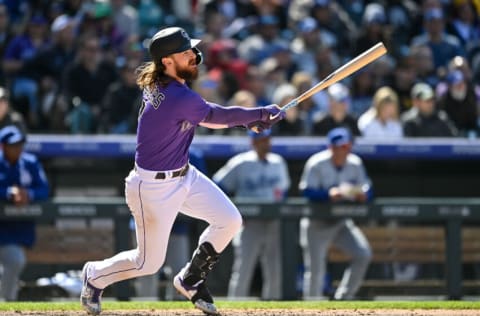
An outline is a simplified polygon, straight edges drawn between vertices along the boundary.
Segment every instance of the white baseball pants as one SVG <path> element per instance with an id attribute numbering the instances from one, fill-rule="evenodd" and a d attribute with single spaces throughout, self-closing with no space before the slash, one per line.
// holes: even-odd
<path id="1" fill-rule="evenodd" d="M 180 212 L 191 217 L 206 221 L 209 225 L 199 237 L 199 245 L 205 242 L 210 242 L 218 253 L 222 252 L 242 225 L 242 219 L 240 213 L 231 201 L 213 182 L 191 165 L 185 177 L 168 178 L 163 180 L 155 180 L 156 172 L 142 169 L 138 167 L 131 171 L 126 180 L 125 194 L 127 203 L 135 219 L 136 230 L 137 248 L 122 252 L 105 260 L 92 262 L 88 271 L 89 282 L 94 286 L 102 289 L 116 282 L 144 275 L 155 274 L 164 263 L 170 232 L 176 216 Z"/>
<path id="2" fill-rule="evenodd" d="M 180 271 L 185 265 L 185 263 L 189 261 L 191 255 L 190 244 L 190 238 L 188 233 L 182 233 L 178 234 L 171 234 L 169 240 L 166 256 L 163 268 L 166 266 L 171 270 L 169 281 L 173 281 L 174 275 Z M 138 277 L 135 282 L 135 290 L 136 296 L 140 297 L 159 298 L 159 273 L 154 274 Z M 165 290 L 165 300 L 172 300 L 177 297 L 172 282 L 169 282 Z M 182 298 L 184 297 L 179 295 L 178 298 Z"/>

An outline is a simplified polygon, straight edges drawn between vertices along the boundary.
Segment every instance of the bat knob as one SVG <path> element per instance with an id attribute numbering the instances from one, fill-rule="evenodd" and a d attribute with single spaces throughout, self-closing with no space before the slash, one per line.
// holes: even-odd
<path id="1" fill-rule="evenodd" d="M 260 128 L 257 126 L 253 126 L 251 129 L 252 131 L 256 133 L 260 133 Z"/>

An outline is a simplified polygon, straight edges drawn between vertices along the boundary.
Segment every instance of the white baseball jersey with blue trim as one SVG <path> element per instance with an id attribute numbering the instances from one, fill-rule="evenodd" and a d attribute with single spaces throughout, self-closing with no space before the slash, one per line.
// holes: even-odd
<path id="1" fill-rule="evenodd" d="M 259 160 L 256 152 L 252 150 L 247 152 L 238 154 L 230 159 L 224 167 L 223 167 L 214 175 L 213 180 L 221 185 L 221 187 L 232 193 L 237 197 L 260 198 L 269 201 L 277 201 L 282 199 L 284 192 L 288 190 L 290 183 L 287 166 L 285 161 L 280 155 L 273 153 L 268 153 L 266 157 L 266 161 Z"/>
<path id="2" fill-rule="evenodd" d="M 371 186 L 371 181 L 368 177 L 360 157 L 352 153 L 347 156 L 347 160 L 345 164 L 342 168 L 335 167 L 331 159 L 333 153 L 329 150 L 325 150 L 311 156 L 307 161 L 299 184 L 299 189 L 303 190 L 307 188 L 316 189 L 327 189 L 345 183 L 363 187 L 364 191 Z"/>

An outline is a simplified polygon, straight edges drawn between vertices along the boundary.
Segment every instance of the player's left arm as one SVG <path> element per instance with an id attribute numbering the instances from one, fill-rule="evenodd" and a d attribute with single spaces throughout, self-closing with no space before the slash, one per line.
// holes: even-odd
<path id="1" fill-rule="evenodd" d="M 180 121 L 186 118 L 190 123 L 213 129 L 220 129 L 239 126 L 250 128 L 257 126 L 264 128 L 268 128 L 285 117 L 285 112 L 281 112 L 279 106 L 275 104 L 269 106 L 250 108 L 239 106 L 229 106 L 227 107 L 204 100 L 199 94 L 192 90 L 188 89 L 182 95 L 182 105 L 177 107 L 176 110 L 178 112 Z"/>
<path id="2" fill-rule="evenodd" d="M 213 103 L 207 103 L 210 107 L 209 112 L 199 124 L 199 125 L 210 128 L 226 128 L 238 126 L 242 126 L 250 128 L 257 124 L 262 125 L 269 125 L 269 127 L 280 120 L 284 118 L 284 112 L 281 112 L 278 106 L 274 104 L 268 106 L 255 108 L 249 108 L 238 106 L 223 107 L 223 106 Z M 273 119 L 271 117 L 279 113 L 282 113 Z"/>

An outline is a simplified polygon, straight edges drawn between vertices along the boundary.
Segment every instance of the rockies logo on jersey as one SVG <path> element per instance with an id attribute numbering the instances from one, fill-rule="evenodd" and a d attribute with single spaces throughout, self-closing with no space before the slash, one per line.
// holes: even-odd
<path id="1" fill-rule="evenodd" d="M 156 89 L 153 89 L 153 90 L 148 87 L 147 86 L 144 90 L 144 95 L 147 100 L 151 103 L 154 108 L 154 109 L 158 109 L 162 101 L 166 98 L 164 94 L 160 92 Z"/>

